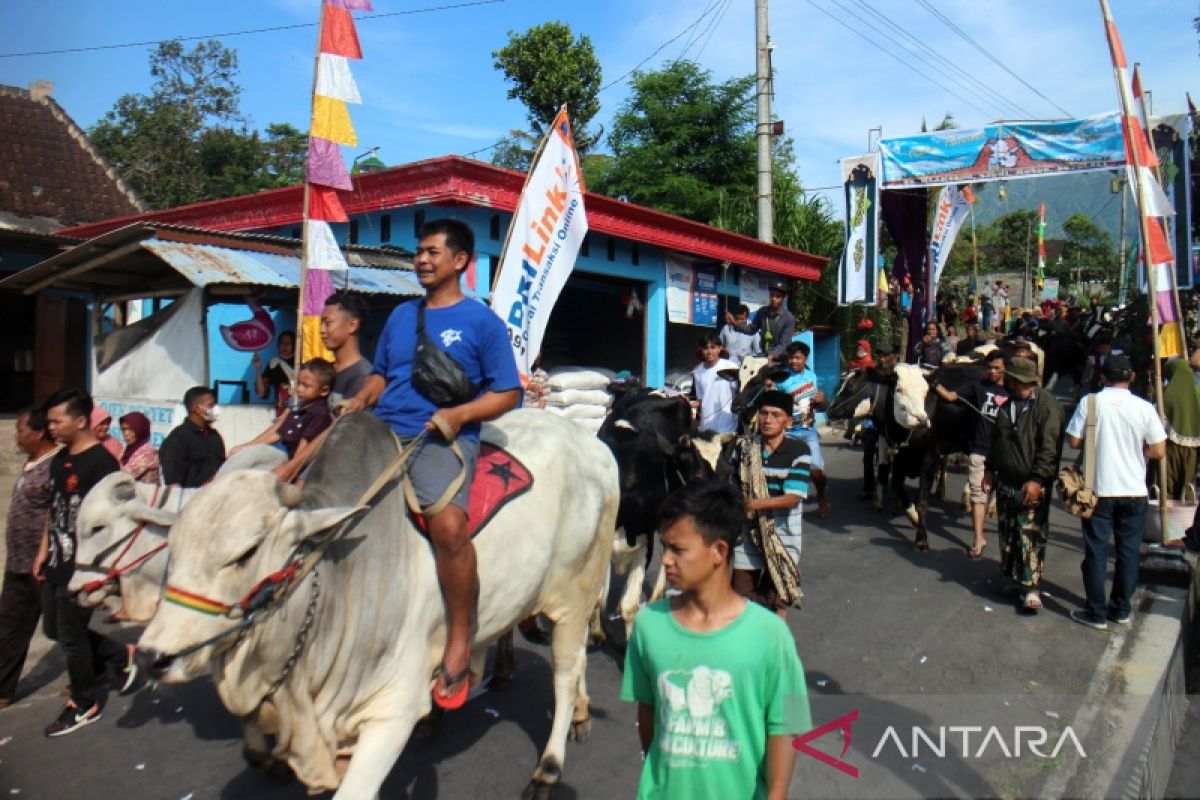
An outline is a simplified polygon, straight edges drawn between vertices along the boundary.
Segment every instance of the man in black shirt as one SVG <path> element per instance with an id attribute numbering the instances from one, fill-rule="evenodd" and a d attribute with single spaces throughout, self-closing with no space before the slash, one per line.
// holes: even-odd
<path id="1" fill-rule="evenodd" d="M 367 309 L 365 302 L 358 296 L 343 292 L 336 292 L 327 299 L 320 318 L 320 333 L 323 345 L 334 354 L 335 375 L 329 401 L 331 407 L 336 406 L 339 401 L 353 397 L 359 392 L 365 379 L 373 372 L 373 365 L 362 356 L 359 345 L 359 334 L 366 323 Z"/>
<path id="2" fill-rule="evenodd" d="M 91 397 L 79 390 L 69 389 L 57 393 L 46 403 L 49 433 L 64 447 L 51 459 L 50 476 L 53 491 L 49 516 L 33 568 L 34 574 L 43 579 L 44 632 L 49 639 L 57 641 L 65 657 L 70 684 L 70 698 L 59 717 L 45 729 L 45 736 L 54 737 L 65 735 L 100 719 L 102 711 L 95 693 L 97 678 L 103 677 L 106 665 L 112 665 L 121 679 L 120 692 L 132 688 L 136 675 L 131 652 L 88 628 L 93 609 L 82 608 L 74 603 L 67 588 L 75 568 L 76 534 L 76 517 L 83 498 L 103 477 L 119 470 L 119 464 L 92 433 L 89 421 L 93 406 Z"/>
<path id="3" fill-rule="evenodd" d="M 987 543 L 984 530 L 989 494 L 981 488 L 996 418 L 1009 396 L 1003 384 L 1005 371 L 1003 354 L 998 350 L 993 350 L 985 361 L 986 373 L 984 379 L 972 381 L 956 391 L 951 391 L 940 385 L 934 387 L 941 399 L 947 402 L 964 402 L 974 409 L 974 424 L 969 446 L 968 461 L 968 482 L 972 507 L 972 519 L 974 527 L 974 542 L 967 554 L 974 559 L 980 557 Z"/>
<path id="4" fill-rule="evenodd" d="M 885 421 L 886 396 L 896 382 L 895 367 L 899 360 L 899 348 L 892 340 L 885 339 L 876 349 L 878 365 L 867 369 L 866 375 L 871 385 L 871 406 L 868 418 L 864 422 L 861 438 L 863 445 L 863 490 L 860 498 L 874 500 L 878 481 L 877 453 L 879 440 Z"/>
<path id="5" fill-rule="evenodd" d="M 159 451 L 159 460 L 164 484 L 192 488 L 201 486 L 211 480 L 225 460 L 225 449 L 222 437 L 212 426 L 216 419 L 215 396 L 208 387 L 196 386 L 186 392 L 183 401 L 187 414 L 185 420 L 166 437 Z"/>

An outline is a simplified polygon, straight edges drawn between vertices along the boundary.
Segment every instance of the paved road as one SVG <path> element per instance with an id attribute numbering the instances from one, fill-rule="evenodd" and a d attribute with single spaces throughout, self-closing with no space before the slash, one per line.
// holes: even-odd
<path id="1" fill-rule="evenodd" d="M 966 518 L 952 504 L 935 503 L 930 523 L 932 551 L 920 554 L 911 548 L 912 528 L 901 517 L 888 524 L 857 499 L 859 454 L 827 437 L 826 458 L 834 507 L 830 520 L 807 516 L 802 560 L 806 606 L 789 618 L 809 680 L 818 725 L 858 709 L 846 758 L 858 778 L 802 755 L 793 797 L 1036 796 L 1045 781 L 1073 770 L 1075 747 L 1048 754 L 1083 707 L 1109 636 L 1075 625 L 1067 614 L 1081 603 L 1081 545 L 1077 521 L 1054 512 L 1046 570 L 1047 609 L 1033 618 L 1021 614 L 994 593 L 1000 583 L 994 532 L 984 560 L 968 560 Z M 40 730 L 60 709 L 64 681 L 57 651 L 43 651 L 21 691 L 26 694 L 17 706 L 0 713 L 0 797 L 301 798 L 306 795 L 296 783 L 273 781 L 241 762 L 238 724 L 222 708 L 208 680 L 108 699 L 104 720 L 82 731 L 50 742 Z M 488 693 L 446 719 L 434 740 L 410 743 L 384 788 L 384 798 L 513 798 L 524 787 L 549 729 L 551 690 L 547 649 L 518 643 L 518 671 L 515 687 L 506 693 Z M 593 700 L 594 734 L 586 744 L 569 744 L 561 798 L 632 797 L 640 768 L 633 708 L 619 700 L 620 652 L 606 645 L 590 655 L 588 679 Z M 1016 725 L 1046 728 L 1045 759 L 1032 755 L 1025 742 L 1014 742 Z M 821 751 L 841 755 L 837 730 L 813 744 Z M 1094 749 L 1102 733 L 1076 732 L 1082 749 Z M 978 726 L 980 731 L 947 731 L 947 745 L 938 747 L 943 726 Z M 956 497 L 964 477 L 951 473 L 950 495 Z M 994 738 L 976 753 L 993 725 L 1003 747 Z M 913 726 L 922 729 L 913 758 Z M 1004 756 L 1024 743 L 1020 757 Z"/>

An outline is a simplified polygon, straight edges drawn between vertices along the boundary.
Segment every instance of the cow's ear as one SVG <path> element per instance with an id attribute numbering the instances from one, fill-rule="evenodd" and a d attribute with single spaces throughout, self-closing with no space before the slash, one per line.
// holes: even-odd
<path id="1" fill-rule="evenodd" d="M 284 522 L 284 532 L 294 544 L 316 536 L 325 531 L 329 530 L 358 512 L 366 510 L 365 506 L 361 507 L 346 506 L 318 509 L 291 510 L 287 512 Z"/>
<path id="2" fill-rule="evenodd" d="M 109 499 L 113 504 L 118 505 L 128 502 L 136 497 L 136 490 L 133 476 L 126 473 L 115 473 L 118 477 L 113 479 L 112 485 L 109 488 Z"/>
<path id="3" fill-rule="evenodd" d="M 178 516 L 176 512 L 151 507 L 139 504 L 139 507 L 135 508 L 132 514 L 133 518 L 139 522 L 143 522 L 166 528 L 171 527 L 176 521 Z"/>

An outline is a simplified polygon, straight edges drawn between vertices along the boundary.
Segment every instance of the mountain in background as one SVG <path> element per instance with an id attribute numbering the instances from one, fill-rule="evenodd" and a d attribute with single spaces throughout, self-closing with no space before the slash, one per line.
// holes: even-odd
<path id="1" fill-rule="evenodd" d="M 1046 205 L 1046 236 L 1047 240 L 1065 238 L 1061 223 L 1074 214 L 1082 214 L 1099 227 L 1109 233 L 1115 245 L 1119 240 L 1122 199 L 1121 194 L 1112 192 L 1112 180 L 1125 173 L 1118 170 L 1004 181 L 1006 200 L 999 200 L 999 183 L 978 184 L 976 189 L 975 220 L 977 225 L 986 224 L 1008 212 L 1024 209 L 1036 210 L 1041 202 Z M 1138 235 L 1138 222 L 1132 196 L 1127 190 L 1126 241 L 1135 241 Z"/>

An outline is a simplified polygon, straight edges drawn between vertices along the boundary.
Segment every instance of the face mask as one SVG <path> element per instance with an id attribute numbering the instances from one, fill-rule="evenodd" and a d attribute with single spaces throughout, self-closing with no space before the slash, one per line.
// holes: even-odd
<path id="1" fill-rule="evenodd" d="M 221 410 L 219 406 L 215 405 L 212 408 L 207 410 L 204 414 L 204 419 L 211 424 L 216 422 L 219 419 Z"/>

